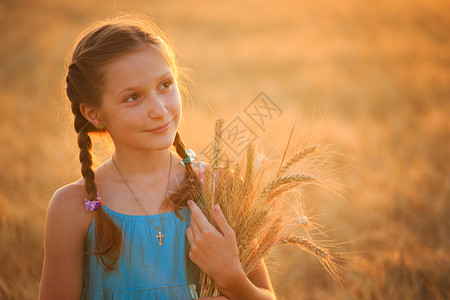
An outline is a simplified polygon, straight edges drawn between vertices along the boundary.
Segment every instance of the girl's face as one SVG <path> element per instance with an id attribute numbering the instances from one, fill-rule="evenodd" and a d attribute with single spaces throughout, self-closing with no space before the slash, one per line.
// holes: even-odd
<path id="1" fill-rule="evenodd" d="M 105 83 L 101 108 L 99 112 L 99 116 L 102 123 L 107 129 L 113 140 L 116 148 L 130 148 L 138 150 L 161 150 L 168 149 L 172 144 L 181 119 L 181 105 L 180 94 L 172 72 L 169 66 L 155 50 L 147 47 L 126 55 L 111 63 L 103 70 L 105 75 Z M 165 126 L 162 130 L 153 130 Z"/>

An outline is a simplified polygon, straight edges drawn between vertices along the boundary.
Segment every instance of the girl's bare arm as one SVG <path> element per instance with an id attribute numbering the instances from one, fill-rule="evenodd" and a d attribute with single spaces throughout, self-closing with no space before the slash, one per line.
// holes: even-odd
<path id="1" fill-rule="evenodd" d="M 83 258 L 83 251 L 86 227 L 93 215 L 88 215 L 86 210 L 83 212 L 81 203 L 75 197 L 84 197 L 77 186 L 67 186 L 58 190 L 51 199 L 48 209 L 46 218 L 44 242 L 44 261 L 40 285 L 39 300 L 75 299 L 80 300 L 82 284 Z"/>
<path id="2" fill-rule="evenodd" d="M 253 284 L 264 292 L 267 293 L 273 297 L 268 299 L 276 299 L 275 293 L 273 289 L 269 275 L 267 269 L 264 259 L 262 259 L 258 264 L 255 269 L 248 277 Z"/>

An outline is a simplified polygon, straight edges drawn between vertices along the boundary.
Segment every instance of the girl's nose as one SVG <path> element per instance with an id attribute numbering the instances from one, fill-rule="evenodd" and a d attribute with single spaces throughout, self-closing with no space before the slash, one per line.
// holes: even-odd
<path id="1" fill-rule="evenodd" d="M 148 99 L 147 104 L 147 109 L 149 117 L 153 119 L 156 119 L 164 117 L 167 113 L 168 111 L 165 106 L 166 104 L 165 100 L 161 97 L 156 96 L 158 95 L 153 95 Z"/>

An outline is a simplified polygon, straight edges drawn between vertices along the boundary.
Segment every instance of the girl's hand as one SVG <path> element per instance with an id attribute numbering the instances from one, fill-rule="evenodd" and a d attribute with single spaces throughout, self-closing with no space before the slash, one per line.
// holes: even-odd
<path id="1" fill-rule="evenodd" d="M 215 282 L 222 291 L 222 288 L 228 289 L 235 279 L 245 274 L 240 263 L 238 250 L 235 233 L 226 220 L 218 204 L 215 204 L 213 211 L 213 216 L 220 230 L 220 232 L 210 223 L 197 205 L 189 199 L 188 204 L 191 211 L 191 226 L 187 228 L 186 233 L 188 239 L 190 243 L 189 257 L 201 270 L 209 275 Z"/>

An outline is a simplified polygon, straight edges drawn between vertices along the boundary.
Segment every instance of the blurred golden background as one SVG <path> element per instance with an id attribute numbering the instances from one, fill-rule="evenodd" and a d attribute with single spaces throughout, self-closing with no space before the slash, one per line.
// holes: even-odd
<path id="1" fill-rule="evenodd" d="M 338 250 L 347 254 L 342 264 L 344 285 L 340 286 L 325 272 L 315 258 L 293 246 L 274 251 L 271 257 L 271 277 L 279 299 L 449 299 L 450 275 L 449 209 L 450 189 L 450 98 L 450 1 L 393 1 L 268 1 L 110 1 L 2 0 L 0 7 L 0 299 L 37 299 L 43 258 L 43 233 L 46 209 L 53 192 L 59 187 L 79 178 L 78 148 L 63 90 L 65 73 L 64 60 L 76 36 L 87 25 L 120 10 L 134 10 L 149 15 L 172 40 L 179 61 L 192 72 L 191 101 L 186 102 L 180 131 L 187 147 L 201 150 L 212 137 L 214 121 L 220 113 L 228 122 L 238 115 L 245 119 L 244 108 L 263 91 L 283 112 L 282 116 L 275 116 L 258 133 L 261 151 L 284 150 L 292 124 L 296 122 L 295 139 L 300 142 L 309 133 L 340 153 L 331 159 L 337 170 L 330 178 L 343 187 L 339 195 L 328 191 L 306 189 L 304 195 L 305 207 L 325 226 L 329 240 L 343 243 Z"/>

